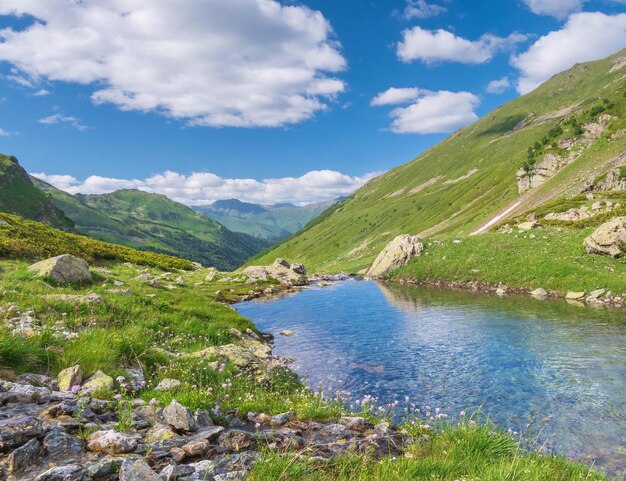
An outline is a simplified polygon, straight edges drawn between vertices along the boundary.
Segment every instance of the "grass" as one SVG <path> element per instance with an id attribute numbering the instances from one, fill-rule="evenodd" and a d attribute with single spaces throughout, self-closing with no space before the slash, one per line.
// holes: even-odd
<path id="1" fill-rule="evenodd" d="M 445 426 L 439 431 L 421 435 L 408 448 L 403 457 L 386 457 L 379 459 L 368 456 L 351 455 L 320 462 L 308 458 L 305 453 L 281 455 L 275 452 L 266 452 L 248 479 L 255 481 L 305 480 L 310 481 L 403 481 L 407 480 L 450 481 L 600 481 L 608 478 L 586 466 L 569 461 L 561 457 L 528 453 L 518 439 L 487 425 L 470 426 L 467 422 L 452 426 Z"/>
<path id="2" fill-rule="evenodd" d="M 43 224 L 16 216 L 8 214 L 0 213 L 0 220 L 7 224 L 0 223 L 0 257 L 11 258 L 28 258 L 33 259 L 50 257 L 68 253 L 75 255 L 89 261 L 110 260 L 116 260 L 165 269 L 190 269 L 194 267 L 191 261 L 156 253 L 139 251 L 123 246 L 98 241 L 85 236 L 63 232 Z"/>
<path id="3" fill-rule="evenodd" d="M 305 264 L 311 271 L 330 273 L 343 271 L 356 273 L 368 267 L 378 254 L 393 237 L 402 234 L 419 234 L 426 238 L 445 234 L 468 235 L 519 198 L 515 174 L 528 157 L 528 148 L 558 132 L 558 127 L 568 131 L 575 128 L 564 125 L 571 119 L 588 119 L 592 108 L 607 99 L 612 105 L 609 112 L 617 118 L 611 121 L 607 131 L 579 157 L 548 182 L 527 194 L 513 215 L 519 215 L 553 199 L 567 197 L 581 190 L 587 181 L 609 170 L 612 162 L 626 150 L 626 137 L 615 141 L 609 139 L 612 133 L 626 127 L 626 81 L 621 70 L 609 73 L 614 57 L 578 66 L 556 76 L 532 92 L 500 107 L 480 120 L 456 133 L 407 164 L 398 167 L 376 178 L 300 232 L 277 247 L 251 260 L 247 264 L 266 264 L 278 257 Z M 571 107 L 570 112 L 558 117 L 555 113 Z"/>
<path id="4" fill-rule="evenodd" d="M 586 254 L 582 242 L 594 229 L 575 229 L 555 227 L 547 227 L 524 233 L 515 231 L 511 233 L 489 233 L 460 239 L 461 243 L 454 243 L 455 236 L 445 236 L 427 241 L 425 250 L 420 257 L 414 258 L 408 265 L 392 274 L 392 278 L 398 280 L 415 279 L 425 281 L 445 280 L 464 283 L 475 282 L 525 289 L 543 288 L 549 291 L 564 293 L 568 291 L 589 291 L 600 288 L 606 288 L 616 294 L 626 293 L 626 261 L 605 256 Z"/>

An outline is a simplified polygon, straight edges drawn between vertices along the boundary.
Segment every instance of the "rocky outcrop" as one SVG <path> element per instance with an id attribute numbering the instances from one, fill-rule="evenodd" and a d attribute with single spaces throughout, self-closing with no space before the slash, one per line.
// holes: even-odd
<path id="1" fill-rule="evenodd" d="M 396 237 L 384 248 L 375 260 L 367 272 L 367 276 L 371 278 L 378 278 L 383 277 L 392 270 L 399 268 L 407 264 L 411 258 L 420 255 L 424 248 L 424 246 L 419 237 L 405 234 Z"/>
<path id="2" fill-rule="evenodd" d="M 517 173 L 517 180 L 519 193 L 522 193 L 532 188 L 540 186 L 553 176 L 563 167 L 569 163 L 569 159 L 553 153 L 549 153 L 544 156 L 543 160 L 534 167 L 531 171 L 527 172 L 523 169 L 520 169 Z"/>
<path id="3" fill-rule="evenodd" d="M 617 217 L 599 227 L 588 237 L 584 241 L 584 245 L 586 252 L 591 253 L 609 255 L 613 257 L 618 257 L 624 254 L 624 249 L 626 245 L 626 217 Z"/>
<path id="4" fill-rule="evenodd" d="M 622 171 L 619 167 L 611 170 L 605 176 L 596 182 L 594 184 L 591 190 L 596 191 L 605 191 L 622 190 L 626 190 L 626 179 L 622 175 Z"/>
<path id="5" fill-rule="evenodd" d="M 269 279 L 277 279 L 281 284 L 289 286 L 305 285 L 307 282 L 306 271 L 305 267 L 301 264 L 296 263 L 292 264 L 281 258 L 277 258 L 271 266 L 250 266 L 243 270 L 243 274 L 247 277 L 248 282 L 265 281 Z"/>
<path id="6" fill-rule="evenodd" d="M 89 270 L 89 264 L 84 260 L 69 254 L 65 254 L 44 260 L 30 266 L 28 269 L 39 277 L 50 278 L 61 284 L 78 283 L 92 280 L 92 276 Z"/>

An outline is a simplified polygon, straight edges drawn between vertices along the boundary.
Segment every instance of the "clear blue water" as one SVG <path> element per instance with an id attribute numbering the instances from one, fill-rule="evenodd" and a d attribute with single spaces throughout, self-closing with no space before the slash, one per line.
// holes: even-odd
<path id="1" fill-rule="evenodd" d="M 457 291 L 386 285 L 363 281 L 345 281 L 324 288 L 314 287 L 292 296 L 237 304 L 237 309 L 256 324 L 259 329 L 276 335 L 274 354 L 296 359 L 293 366 L 312 386 L 347 390 L 354 399 L 370 394 L 387 403 L 408 396 L 422 406 L 440 407 L 453 418 L 462 410 L 470 412 L 482 406 L 482 412 L 499 426 L 523 432 L 530 422 L 532 435 L 549 450 L 601 466 L 621 480 L 626 470 L 626 312 L 619 310 L 584 308 L 569 305 L 563 301 L 540 301 L 519 297 L 501 298 Z M 294 337 L 279 336 L 282 329 L 295 331 Z"/>

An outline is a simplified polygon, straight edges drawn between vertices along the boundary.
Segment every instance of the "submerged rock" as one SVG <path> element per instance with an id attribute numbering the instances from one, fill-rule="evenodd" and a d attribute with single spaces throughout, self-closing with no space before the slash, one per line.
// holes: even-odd
<path id="1" fill-rule="evenodd" d="M 89 264 L 84 260 L 69 254 L 64 254 L 59 256 L 53 257 L 31 265 L 28 269 L 39 277 L 46 277 L 51 278 L 57 282 L 62 284 L 83 282 L 92 280 L 92 276 L 89 270 Z"/>
<path id="2" fill-rule="evenodd" d="M 402 267 L 408 263 L 410 259 L 421 254 L 424 248 L 424 246 L 419 237 L 405 234 L 396 237 L 389 243 L 377 257 L 368 271 L 367 276 L 372 278 L 383 277 L 392 270 Z"/>

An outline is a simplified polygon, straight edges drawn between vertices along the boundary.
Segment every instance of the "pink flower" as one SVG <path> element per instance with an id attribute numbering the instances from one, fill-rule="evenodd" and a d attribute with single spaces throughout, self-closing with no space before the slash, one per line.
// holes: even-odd
<path id="1" fill-rule="evenodd" d="M 255 428 L 258 429 L 259 429 L 261 425 L 259 425 L 261 424 L 257 422 L 255 425 Z"/>
<path id="2" fill-rule="evenodd" d="M 74 310 L 76 313 L 79 309 L 79 307 L 77 304 L 74 308 Z"/>
<path id="3" fill-rule="evenodd" d="M 114 397 L 114 398 L 116 401 L 120 401 L 122 398 L 121 394 L 116 394 Z"/>
<path id="4" fill-rule="evenodd" d="M 73 394 L 77 394 L 81 389 L 81 386 L 79 385 L 75 385 L 70 388 L 72 389 L 70 389 Z"/>
<path id="5" fill-rule="evenodd" d="M 156 398 L 152 398 L 149 402 L 150 405 L 155 406 L 158 404 L 158 400 Z"/>
<path id="6" fill-rule="evenodd" d="M 464 417 L 466 414 L 467 413 L 463 410 L 458 414 L 462 417 Z"/>

